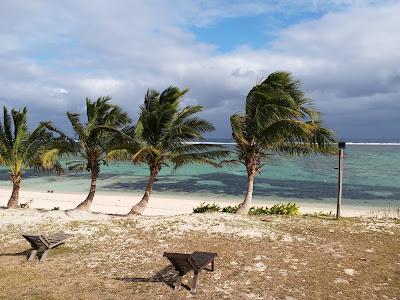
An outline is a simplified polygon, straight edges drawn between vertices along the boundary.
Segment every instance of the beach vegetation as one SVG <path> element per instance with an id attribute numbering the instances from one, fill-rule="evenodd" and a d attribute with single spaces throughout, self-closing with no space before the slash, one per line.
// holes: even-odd
<path id="1" fill-rule="evenodd" d="M 24 168 L 30 168 L 61 171 L 61 166 L 57 159 L 57 152 L 51 149 L 52 134 L 46 130 L 45 126 L 42 123 L 30 132 L 27 127 L 27 108 L 25 107 L 21 110 L 12 109 L 10 114 L 5 106 L 3 109 L 3 121 L 0 125 L 0 163 L 10 169 L 10 178 L 13 184 L 12 193 L 7 204 L 7 208 L 19 208 L 19 192 Z"/>
<path id="2" fill-rule="evenodd" d="M 236 213 L 240 206 L 241 205 L 238 205 L 234 206 L 227 206 L 223 207 L 221 211 L 227 213 Z"/>
<path id="3" fill-rule="evenodd" d="M 299 206 L 295 203 L 289 203 L 287 204 L 276 204 L 269 208 L 269 214 L 290 215 L 297 215 L 299 212 Z"/>
<path id="4" fill-rule="evenodd" d="M 260 206 L 261 207 L 252 206 L 248 211 L 248 215 L 299 215 L 299 206 L 295 203 L 288 203 L 286 204 L 276 204 L 269 208 Z M 221 207 L 215 203 L 207 204 L 204 201 L 200 206 L 193 208 L 193 212 L 196 213 L 219 212 L 232 213 L 235 214 L 241 205 Z"/>
<path id="5" fill-rule="evenodd" d="M 336 151 L 334 133 L 330 130 L 323 126 L 322 120 L 319 112 L 313 108 L 311 99 L 306 98 L 300 87 L 300 82 L 293 79 L 289 72 L 276 72 L 271 74 L 264 80 L 258 83 L 251 89 L 246 98 L 244 114 L 233 114 L 230 119 L 233 139 L 236 143 L 236 158 L 229 162 L 234 163 L 240 163 L 245 166 L 247 173 L 247 187 L 244 200 L 237 213 L 246 215 L 251 207 L 255 176 L 261 170 L 265 162 L 274 154 L 293 155 L 303 155 L 313 153 L 331 154 Z"/>
<path id="6" fill-rule="evenodd" d="M 219 205 L 215 203 L 209 204 L 205 204 L 205 202 L 203 202 L 200 206 L 193 208 L 193 212 L 196 213 L 214 212 L 218 212 L 222 210 L 221 209 Z"/>
<path id="7" fill-rule="evenodd" d="M 321 211 L 320 212 L 308 213 L 303 214 L 303 216 L 319 217 L 326 218 L 336 218 L 336 214 L 331 211 L 328 212 L 330 213 L 326 213 Z"/>
<path id="8" fill-rule="evenodd" d="M 133 206 L 128 215 L 141 215 L 147 206 L 153 186 L 162 167 L 171 164 L 174 173 L 180 167 L 187 164 L 207 164 L 216 167 L 220 166 L 217 160 L 226 156 L 229 152 L 217 146 L 201 142 L 205 140 L 203 134 L 214 130 L 213 124 L 195 115 L 202 111 L 204 107 L 197 105 L 180 108 L 180 104 L 188 90 L 171 86 L 160 93 L 155 90 L 148 90 L 145 96 L 144 102 L 140 109 L 140 115 L 136 125 L 124 131 L 125 135 L 130 138 L 118 146 L 108 156 L 110 160 L 119 159 L 129 159 L 135 164 L 146 164 L 149 168 L 149 176 L 145 192 L 141 200 Z"/>
<path id="9" fill-rule="evenodd" d="M 371 217 L 377 219 L 400 219 L 400 207 L 397 207 L 389 206 L 387 207 L 386 207 L 375 209 L 370 212 Z"/>
<path id="10" fill-rule="evenodd" d="M 95 195 L 97 179 L 100 172 L 100 166 L 107 163 L 107 155 L 120 140 L 122 134 L 121 129 L 131 122 L 129 116 L 120 107 L 110 103 L 111 97 L 101 97 L 94 101 L 86 97 L 86 118 L 85 123 L 82 123 L 80 113 L 66 112 L 75 136 L 74 138 L 68 136 L 60 130 L 56 128 L 50 123 L 44 123 L 45 126 L 52 131 L 58 133 L 63 141 L 57 144 L 57 149 L 60 155 L 67 154 L 73 154 L 75 159 L 66 163 L 69 170 L 77 170 L 90 172 L 91 181 L 89 193 L 85 200 L 76 207 L 77 210 L 88 210 L 90 207 Z"/>

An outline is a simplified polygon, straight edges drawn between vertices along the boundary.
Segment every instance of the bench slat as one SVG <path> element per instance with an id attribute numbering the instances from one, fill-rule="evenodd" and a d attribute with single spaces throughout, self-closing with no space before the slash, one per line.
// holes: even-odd
<path id="1" fill-rule="evenodd" d="M 218 253 L 202 252 L 193 252 L 192 254 L 178 253 L 172 253 L 164 252 L 163 256 L 168 258 L 168 259 L 179 273 L 175 286 L 175 289 L 180 289 L 183 275 L 193 269 L 194 272 L 192 285 L 191 292 L 195 293 L 197 287 L 199 272 L 211 263 L 212 265 L 210 270 L 213 271 L 214 269 L 214 260 Z"/>
<path id="2" fill-rule="evenodd" d="M 49 236 L 42 236 L 50 245 L 57 244 L 64 241 L 72 235 L 69 234 L 59 233 Z"/>
<path id="3" fill-rule="evenodd" d="M 174 266 L 177 271 L 181 270 L 186 272 L 191 269 L 198 271 L 205 267 L 214 260 L 217 255 L 216 253 L 204 252 L 193 252 L 192 254 L 178 253 L 164 253 L 164 256 L 167 257 Z"/>
<path id="4" fill-rule="evenodd" d="M 43 248 L 41 247 L 47 248 L 47 245 L 41 240 L 40 235 L 23 235 L 24 238 L 31 244 L 32 248 L 36 249 Z"/>
<path id="5" fill-rule="evenodd" d="M 216 253 L 202 252 L 194 252 L 192 255 L 192 257 L 199 268 L 202 269 L 210 263 L 217 255 Z"/>
<path id="6" fill-rule="evenodd" d="M 38 250 L 43 249 L 44 251 L 40 260 L 41 261 L 45 260 L 48 252 L 50 248 L 51 249 L 57 247 L 65 242 L 65 240 L 69 237 L 73 235 L 69 234 L 66 234 L 61 232 L 50 236 L 39 235 L 35 234 L 23 234 L 22 236 L 30 243 L 32 248 L 32 252 L 28 260 L 32 260 L 35 255 L 37 254 Z"/>

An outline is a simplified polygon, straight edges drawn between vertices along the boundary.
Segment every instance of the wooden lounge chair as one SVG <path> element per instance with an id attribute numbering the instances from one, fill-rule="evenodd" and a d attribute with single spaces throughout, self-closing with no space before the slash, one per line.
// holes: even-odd
<path id="1" fill-rule="evenodd" d="M 63 244 L 67 238 L 73 235 L 67 234 L 61 232 L 50 236 L 41 235 L 25 234 L 21 235 L 32 245 L 32 251 L 28 259 L 31 261 L 38 253 L 38 251 L 43 252 L 41 258 L 40 256 L 40 261 L 44 261 L 46 258 L 49 250 L 57 247 Z"/>
<path id="2" fill-rule="evenodd" d="M 192 254 L 176 253 L 172 253 L 164 252 L 163 256 L 168 258 L 168 259 L 179 273 L 178 276 L 177 281 L 175 284 L 175 289 L 180 289 L 181 287 L 182 277 L 192 269 L 194 273 L 192 285 L 190 292 L 195 294 L 198 281 L 199 272 L 203 270 L 207 265 L 211 263 L 211 267 L 210 271 L 214 271 L 214 260 L 218 253 L 202 252 L 193 252 Z"/>

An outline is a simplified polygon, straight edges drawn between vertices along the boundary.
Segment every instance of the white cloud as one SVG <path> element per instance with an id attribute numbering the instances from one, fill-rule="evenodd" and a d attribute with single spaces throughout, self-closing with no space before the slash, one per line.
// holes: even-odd
<path id="1" fill-rule="evenodd" d="M 66 90 L 62 88 L 53 88 L 54 95 L 55 94 L 67 94 L 70 93 Z"/>
<path id="2" fill-rule="evenodd" d="M 120 89 L 122 84 L 121 82 L 115 79 L 109 78 L 87 78 L 79 81 L 79 85 L 88 93 L 93 94 L 107 95 L 111 95 Z"/>
<path id="3" fill-rule="evenodd" d="M 309 96 L 315 99 L 330 125 L 342 135 L 370 135 L 367 124 L 373 120 L 381 130 L 376 129 L 374 134 L 398 135 L 394 123 L 398 119 L 400 88 L 400 37 L 395 30 L 400 27 L 400 5 L 392 1 L 289 1 L 270 2 L 222 1 L 146 1 L 138 4 L 128 1 L 67 1 L 63 2 L 41 1 L 29 2 L 4 0 L 0 12 L 0 102 L 14 106 L 28 105 L 39 119 L 46 115 L 53 115 L 58 123 L 63 121 L 65 110 L 82 111 L 85 97 L 95 98 L 105 95 L 110 95 L 134 116 L 147 88 L 163 89 L 171 84 L 191 88 L 186 103 L 198 103 L 207 107 L 203 115 L 215 122 L 218 132 L 214 135 L 229 137 L 229 114 L 243 110 L 245 95 L 258 78 L 276 70 L 289 70 L 302 81 Z M 324 14 L 321 18 L 291 26 L 276 33 L 276 39 L 268 49 L 253 49 L 249 47 L 240 47 L 229 53 L 217 53 L 215 45 L 199 42 L 188 26 L 206 26 L 223 18 L 274 12 L 295 14 L 299 11 L 318 11 Z M 45 110 L 53 114 L 36 113 Z"/>

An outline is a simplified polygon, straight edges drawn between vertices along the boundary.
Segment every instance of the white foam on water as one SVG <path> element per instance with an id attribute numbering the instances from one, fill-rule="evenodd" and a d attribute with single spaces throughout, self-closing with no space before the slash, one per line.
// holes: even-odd
<path id="1" fill-rule="evenodd" d="M 378 142 L 346 142 L 347 145 L 357 145 L 376 146 L 400 146 L 400 143 L 396 142 L 386 142 L 382 143 Z M 218 145 L 236 145 L 236 143 L 234 142 L 208 142 L 204 141 L 206 142 L 187 142 L 187 144 L 199 144 Z"/>
<path id="2" fill-rule="evenodd" d="M 400 146 L 400 143 L 375 143 L 373 142 L 369 143 L 353 142 L 346 142 L 347 145 L 365 145 L 369 146 L 367 145 L 378 146 Z"/>

